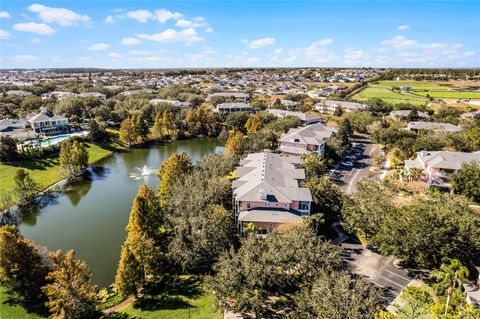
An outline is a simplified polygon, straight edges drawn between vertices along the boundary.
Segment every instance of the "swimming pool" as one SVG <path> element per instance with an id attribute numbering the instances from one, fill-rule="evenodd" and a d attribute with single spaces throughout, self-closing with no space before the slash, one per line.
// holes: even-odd
<path id="1" fill-rule="evenodd" d="M 70 135 L 59 135 L 50 138 L 47 140 L 48 139 L 42 140 L 40 142 L 40 146 L 43 147 L 47 147 L 50 145 L 55 145 L 62 141 L 70 138 Z"/>

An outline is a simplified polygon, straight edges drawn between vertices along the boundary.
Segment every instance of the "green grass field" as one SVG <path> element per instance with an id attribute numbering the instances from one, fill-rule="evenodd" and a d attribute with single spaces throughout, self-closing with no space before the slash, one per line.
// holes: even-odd
<path id="1" fill-rule="evenodd" d="M 58 159 L 56 156 L 39 160 L 31 161 L 20 161 L 10 164 L 0 164 L 0 188 L 2 193 L 7 194 L 12 192 L 14 188 L 13 176 L 18 169 L 22 168 L 26 170 L 34 180 L 43 188 L 45 188 L 61 180 L 66 176 L 64 174 L 58 165 Z M 106 146 L 91 143 L 87 143 L 89 156 L 89 163 L 93 163 L 107 156 L 111 155 L 113 151 L 110 145 L 104 145 Z"/>
<path id="2" fill-rule="evenodd" d="M 454 88 L 459 88 L 453 85 L 447 84 L 445 82 L 425 81 L 380 81 L 378 82 L 369 84 L 367 88 L 354 95 L 351 99 L 355 100 L 364 101 L 370 98 L 376 97 L 384 100 L 388 103 L 394 104 L 403 103 L 410 103 L 416 105 L 422 105 L 428 102 L 426 96 L 428 95 L 435 98 L 458 99 L 464 98 L 467 99 L 480 99 L 480 92 L 452 92 L 447 90 Z M 392 87 L 399 87 L 401 86 L 410 86 L 412 90 L 411 92 L 396 92 L 392 91 Z"/>
<path id="3" fill-rule="evenodd" d="M 4 287 L 0 287 L 0 319 L 37 319 L 44 318 L 37 315 L 29 313 L 23 308 L 17 305 L 12 305 L 8 303 L 8 296 Z"/>
<path id="4" fill-rule="evenodd" d="M 213 295 L 203 290 L 201 281 L 197 278 L 192 276 L 181 276 L 174 284 L 167 288 L 161 289 L 167 291 L 167 293 L 155 296 L 150 296 L 150 300 L 144 301 L 142 305 L 136 304 L 135 307 L 132 303 L 119 312 L 126 314 L 131 318 L 140 319 L 152 319 L 156 318 L 169 319 L 189 318 L 202 319 L 219 319 L 223 317 L 222 313 L 218 311 L 213 307 L 214 299 Z"/>
<path id="5" fill-rule="evenodd" d="M 378 83 L 373 83 L 369 84 L 367 88 L 354 95 L 351 99 L 361 101 L 365 101 L 371 98 L 379 98 L 383 100 L 388 103 L 394 104 L 405 103 L 410 103 L 416 105 L 423 105 L 427 102 L 427 98 L 409 93 L 405 92 L 394 92 L 390 89 L 391 87 L 380 82 Z"/>

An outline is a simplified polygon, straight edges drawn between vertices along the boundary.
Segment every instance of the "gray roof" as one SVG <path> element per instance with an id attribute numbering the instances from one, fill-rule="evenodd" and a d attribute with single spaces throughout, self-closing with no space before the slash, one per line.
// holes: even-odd
<path id="1" fill-rule="evenodd" d="M 238 221 L 243 222 L 260 222 L 275 223 L 296 222 L 301 220 L 302 218 L 301 216 L 291 211 L 284 210 L 278 209 L 254 209 L 246 211 L 241 211 L 239 214 Z"/>
<path id="2" fill-rule="evenodd" d="M 238 201 L 249 201 L 290 203 L 293 201 L 311 201 L 312 197 L 309 188 L 299 188 L 299 181 L 306 179 L 304 169 L 295 168 L 299 160 L 286 156 L 272 153 L 268 150 L 260 153 L 249 154 L 245 159 L 240 162 L 241 166 L 237 168 L 237 178 L 232 185 L 235 198 Z M 262 191 L 267 195 L 266 199 L 261 198 Z"/>
<path id="3" fill-rule="evenodd" d="M 418 130 L 433 130 L 449 132 L 459 132 L 464 130 L 461 126 L 454 125 L 450 123 L 429 122 L 417 121 L 413 121 L 408 123 L 408 129 L 413 130 L 411 129 Z"/>
<path id="4" fill-rule="evenodd" d="M 461 118 L 465 119 L 468 118 L 473 118 L 477 115 L 480 114 L 480 110 L 475 111 L 469 112 L 468 112 L 461 115 Z"/>
<path id="5" fill-rule="evenodd" d="M 304 127 L 294 128 L 291 129 L 279 139 L 279 142 L 285 142 L 306 144 L 317 145 L 322 145 L 326 138 L 330 137 L 338 132 L 338 129 L 334 128 L 327 127 L 320 123 L 316 123 Z"/>
<path id="6" fill-rule="evenodd" d="M 217 109 L 228 109 L 245 108 L 250 109 L 252 108 L 249 104 L 243 103 L 221 103 L 216 106 Z"/>
<path id="7" fill-rule="evenodd" d="M 346 109 L 355 110 L 362 110 L 367 108 L 367 106 L 365 104 L 353 102 L 344 101 L 328 100 L 324 100 L 318 103 L 321 104 L 328 106 L 339 106 Z"/>
<path id="8" fill-rule="evenodd" d="M 412 110 L 398 110 L 396 111 L 391 111 L 389 115 L 391 117 L 408 117 L 410 114 Z M 429 116 L 428 113 L 419 111 L 417 113 L 419 117 L 426 118 Z"/>
<path id="9" fill-rule="evenodd" d="M 163 103 L 169 104 L 174 106 L 177 107 L 191 107 L 191 103 L 187 102 L 184 102 L 176 100 L 158 99 L 153 99 L 149 101 L 151 104 L 156 105 Z"/>
<path id="10" fill-rule="evenodd" d="M 422 151 L 417 153 L 417 159 L 413 161 L 405 161 L 405 167 L 415 167 L 423 169 L 428 166 L 434 168 L 454 170 L 460 169 L 462 164 L 468 162 L 474 161 L 480 164 L 480 152 L 469 153 L 463 152 L 435 151 Z"/>
<path id="11" fill-rule="evenodd" d="M 220 96 L 221 97 L 229 97 L 244 98 L 248 98 L 249 96 L 249 94 L 238 92 L 219 92 L 215 93 L 209 94 L 208 98 Z"/>
<path id="12" fill-rule="evenodd" d="M 312 114 L 300 112 L 284 110 L 276 109 L 268 109 L 268 112 L 278 117 L 294 116 L 299 118 L 301 121 L 306 122 L 313 122 L 317 121 L 318 122 L 322 120 L 321 116 L 317 114 Z"/>

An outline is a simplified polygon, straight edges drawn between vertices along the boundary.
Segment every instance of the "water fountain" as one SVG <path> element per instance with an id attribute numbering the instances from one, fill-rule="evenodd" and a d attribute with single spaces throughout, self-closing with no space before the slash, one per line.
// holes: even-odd
<path id="1" fill-rule="evenodd" d="M 138 167 L 134 167 L 139 171 L 139 173 L 133 172 L 135 173 L 130 173 L 130 177 L 133 179 L 137 180 L 142 178 L 147 177 L 152 174 L 155 173 L 155 170 L 148 168 L 145 164 L 142 168 Z"/>

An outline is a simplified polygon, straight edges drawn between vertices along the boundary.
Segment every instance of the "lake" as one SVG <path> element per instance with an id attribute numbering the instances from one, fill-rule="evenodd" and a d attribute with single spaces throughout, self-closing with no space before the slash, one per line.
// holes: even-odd
<path id="1" fill-rule="evenodd" d="M 138 148 L 122 153 L 115 153 L 110 157 L 99 162 L 91 168 L 91 178 L 69 185 L 66 191 L 60 195 L 37 213 L 25 214 L 20 229 L 24 236 L 51 250 L 61 249 L 65 251 L 71 249 L 75 250 L 76 257 L 86 261 L 93 273 L 94 282 L 102 287 L 113 283 L 121 248 L 126 236 L 125 227 L 127 225 L 132 202 L 140 186 L 144 183 L 155 189 L 159 181 L 155 173 L 148 176 L 140 176 L 140 169 L 145 165 L 152 170 L 158 170 L 162 162 L 169 158 L 173 154 L 179 152 L 186 152 L 195 162 L 211 154 L 223 152 L 223 147 L 217 139 L 211 138 L 197 138 L 183 141 L 177 141 L 163 145 L 157 145 L 146 148 Z M 137 178 L 132 178 L 131 174 L 135 174 Z"/>

